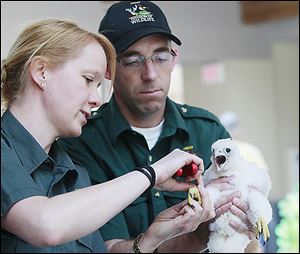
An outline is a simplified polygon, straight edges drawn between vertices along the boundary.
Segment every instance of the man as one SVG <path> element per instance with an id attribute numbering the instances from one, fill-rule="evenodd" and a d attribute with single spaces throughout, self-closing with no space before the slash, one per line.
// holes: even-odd
<path id="1" fill-rule="evenodd" d="M 80 138 L 74 139 L 66 139 L 62 141 L 71 156 L 85 166 L 89 172 L 93 183 L 104 182 L 124 174 L 139 166 L 152 163 L 176 148 L 187 149 L 201 157 L 206 168 L 210 165 L 211 144 L 218 139 L 230 137 L 216 116 L 206 110 L 185 105 L 179 105 L 168 98 L 171 73 L 175 65 L 177 57 L 177 49 L 172 45 L 172 41 L 181 46 L 181 41 L 172 34 L 164 14 L 158 6 L 149 1 L 133 2 L 124 1 L 112 5 L 108 10 L 99 27 L 99 32 L 108 37 L 115 47 L 117 54 L 116 76 L 113 84 L 114 92 L 110 101 L 93 113 Z M 168 192 L 154 189 L 144 193 L 128 207 L 101 228 L 101 233 L 110 252 L 125 252 L 132 249 L 132 239 L 140 236 L 149 226 L 158 213 L 175 204 L 187 198 L 187 192 Z M 202 251 L 205 247 L 207 239 L 207 225 L 202 224 L 205 229 L 201 229 L 177 239 L 173 239 L 159 246 L 158 251 L 163 252 L 177 251 L 182 252 Z M 231 207 L 235 193 L 216 205 L 219 213 Z M 122 193 L 111 193 L 111 199 L 122 199 Z M 241 204 L 239 212 L 241 217 L 245 215 L 245 204 Z M 228 187 L 228 179 L 224 179 L 224 183 L 217 183 L 224 188 Z"/>

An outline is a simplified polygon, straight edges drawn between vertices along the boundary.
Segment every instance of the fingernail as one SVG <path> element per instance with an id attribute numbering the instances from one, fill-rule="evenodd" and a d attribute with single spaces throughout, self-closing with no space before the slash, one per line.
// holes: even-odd
<path id="1" fill-rule="evenodd" d="M 235 221 L 231 220 L 230 221 L 229 223 L 233 226 L 236 227 L 238 225 Z"/>
<path id="2" fill-rule="evenodd" d="M 241 201 L 237 198 L 234 198 L 233 201 L 234 204 L 238 205 L 240 202 Z"/>
<path id="3" fill-rule="evenodd" d="M 233 204 L 230 208 L 230 210 L 234 213 L 238 211 L 238 208 L 234 205 Z"/>
<path id="4" fill-rule="evenodd" d="M 240 197 L 241 193 L 239 192 L 235 192 L 233 196 L 236 197 Z"/>

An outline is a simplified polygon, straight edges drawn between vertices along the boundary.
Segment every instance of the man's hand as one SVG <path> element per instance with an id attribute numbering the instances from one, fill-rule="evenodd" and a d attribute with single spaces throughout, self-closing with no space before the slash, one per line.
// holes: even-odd
<path id="1" fill-rule="evenodd" d="M 253 226 L 248 219 L 246 214 L 248 210 L 248 206 L 246 202 L 241 200 L 237 198 L 234 198 L 232 201 L 233 204 L 232 205 L 230 208 L 231 213 L 239 217 L 244 224 L 239 224 L 233 221 L 230 221 L 229 225 L 235 230 L 240 233 L 245 234 L 249 237 L 250 240 L 253 240 L 255 237 L 255 230 L 254 226 L 256 225 Z"/>
<path id="2" fill-rule="evenodd" d="M 243 224 L 240 224 L 236 222 L 231 220 L 229 224 L 233 229 L 240 233 L 245 234 L 249 237 L 250 240 L 253 240 L 255 237 L 255 229 L 248 219 L 246 214 L 248 210 L 248 206 L 246 202 L 239 199 L 240 194 L 239 192 L 235 192 L 233 193 L 228 195 L 222 198 L 216 202 L 215 207 L 216 217 L 218 217 L 222 214 L 230 210 L 230 212 L 238 217 L 239 217 Z"/>
<path id="3" fill-rule="evenodd" d="M 200 224 L 207 221 L 211 220 L 215 215 L 213 204 L 211 202 L 207 192 L 203 186 L 199 185 L 198 187 L 201 197 L 202 202 L 201 205 L 196 200 L 191 200 L 191 204 L 190 206 L 186 200 L 165 210 L 159 214 L 146 232 L 144 239 L 148 239 L 146 242 L 146 240 L 141 243 L 145 250 L 153 249 L 153 246 L 156 247 L 167 240 L 171 239 L 180 235 L 186 234 L 190 232 L 195 231 Z"/>
<path id="4" fill-rule="evenodd" d="M 241 193 L 237 191 L 232 193 L 220 198 L 220 199 L 216 201 L 214 205 L 216 214 L 216 217 L 218 217 L 222 214 L 228 211 L 232 207 L 233 203 L 233 199 L 235 198 L 239 198 L 241 194 L 239 194 Z"/>

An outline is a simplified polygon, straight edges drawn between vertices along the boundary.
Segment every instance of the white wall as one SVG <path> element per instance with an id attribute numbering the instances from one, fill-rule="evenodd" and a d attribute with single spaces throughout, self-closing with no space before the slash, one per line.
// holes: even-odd
<path id="1" fill-rule="evenodd" d="M 295 187 L 297 182 L 299 182 L 299 45 L 290 43 L 275 43 L 272 48 L 273 54 L 273 69 L 274 73 L 276 106 L 275 108 L 277 119 L 276 125 L 278 130 L 276 137 L 279 150 L 278 159 L 279 157 L 279 167 L 277 174 L 280 181 L 278 182 L 279 186 L 284 186 L 286 191 L 291 191 L 293 187 Z"/>
<path id="2" fill-rule="evenodd" d="M 181 54 L 181 62 L 185 64 L 196 63 L 202 63 L 207 61 L 232 59 L 241 58 L 270 58 L 272 55 L 272 44 L 275 42 L 290 42 L 299 43 L 299 16 L 280 20 L 260 23 L 253 25 L 243 24 L 241 20 L 240 1 L 155 1 L 166 13 L 172 31 L 181 39 L 183 44 L 180 48 Z"/>
<path id="3" fill-rule="evenodd" d="M 101 1 L 1 1 L 1 59 L 5 58 L 11 46 L 18 34 L 22 31 L 24 27 L 33 22 L 41 19 L 52 18 L 61 18 L 76 22 L 90 31 L 97 32 L 101 20 L 104 14 L 105 6 L 101 5 Z"/>
<path id="4" fill-rule="evenodd" d="M 225 77 L 224 82 L 208 84 L 202 81 L 200 64 L 185 65 L 184 70 L 185 97 L 186 103 L 206 108 L 218 115 L 226 111 L 232 111 L 236 112 L 240 120 L 239 133 L 239 139 L 256 145 L 262 152 L 269 167 L 273 185 L 270 196 L 274 200 L 281 198 L 296 185 L 298 179 L 295 177 L 299 167 L 295 169 L 295 162 L 291 162 L 291 154 L 299 152 L 299 48 L 297 44 L 285 43 L 280 43 L 273 46 L 272 57 L 268 59 L 229 59 L 224 61 Z"/>
<path id="5" fill-rule="evenodd" d="M 259 23 L 255 25 L 246 25 L 241 22 L 240 4 L 239 1 L 154 1 L 163 9 L 166 14 L 171 30 L 181 39 L 183 44 L 180 48 L 180 62 L 185 64 L 196 63 L 201 63 L 214 60 L 225 60 L 231 58 L 267 58 L 272 56 L 272 44 L 275 42 L 293 42 L 299 43 L 299 16 L 270 22 Z M 92 31 L 96 32 L 99 24 L 108 6 L 115 1 L 1 1 L 1 58 L 7 54 L 8 50 L 22 27 L 31 21 L 44 18 L 65 18 L 76 22 Z"/>

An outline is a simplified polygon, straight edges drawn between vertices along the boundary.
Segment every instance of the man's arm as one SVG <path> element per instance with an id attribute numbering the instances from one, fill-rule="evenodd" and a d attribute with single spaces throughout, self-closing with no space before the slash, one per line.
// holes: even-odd
<path id="1" fill-rule="evenodd" d="M 239 217 L 244 224 L 247 225 L 247 229 L 244 228 L 240 225 L 236 223 L 231 223 L 232 228 L 241 233 L 247 234 L 250 240 L 251 240 L 247 246 L 245 250 L 245 253 L 262 253 L 263 251 L 262 247 L 259 241 L 255 238 L 255 234 L 252 226 L 247 217 L 246 213 L 248 209 L 248 207 L 247 203 L 237 198 L 234 198 L 232 202 L 232 206 L 230 207 L 230 211 L 234 214 Z"/>
<path id="2" fill-rule="evenodd" d="M 133 243 L 135 241 L 131 240 L 117 239 L 112 239 L 114 240 L 109 240 L 105 241 L 105 244 L 109 253 L 133 253 L 133 247 L 132 249 Z"/>
<path id="3" fill-rule="evenodd" d="M 167 241 L 160 245 L 158 249 L 158 252 L 165 253 L 169 252 L 188 253 L 194 253 L 198 252 L 198 253 L 206 249 L 207 247 L 208 238 L 209 234 L 208 226 L 211 221 L 201 223 L 198 227 L 194 232 L 191 232 L 187 234 L 182 235 Z"/>
<path id="4" fill-rule="evenodd" d="M 159 252 L 184 252 L 188 251 L 192 252 L 196 251 L 200 251 L 206 247 L 207 236 L 201 231 L 208 232 L 208 230 L 199 229 L 199 225 L 203 224 L 206 229 L 205 222 L 211 220 L 215 215 L 213 205 L 210 201 L 208 195 L 203 186 L 199 186 L 199 190 L 202 198 L 202 202 L 201 206 L 197 201 L 192 200 L 192 206 L 188 205 L 186 200 L 163 211 L 156 217 L 154 221 L 140 239 L 139 244 L 141 252 L 149 253 L 153 252 L 157 247 Z M 133 252 L 133 242 L 116 239 L 105 242 L 109 252 Z M 195 232 L 191 234 L 190 232 Z"/>
<path id="5" fill-rule="evenodd" d="M 199 252 L 207 248 L 208 235 L 209 235 L 208 227 L 209 221 L 204 223 L 200 224 L 198 228 L 193 232 L 188 233 L 174 238 L 166 241 L 157 247 L 159 253 L 175 252 L 182 253 L 186 253 Z M 115 239 L 106 241 L 104 241 L 109 253 L 121 253 L 119 252 L 128 253 L 133 253 L 133 246 L 134 240 Z M 145 237 L 155 238 L 155 236 L 149 235 Z"/>

